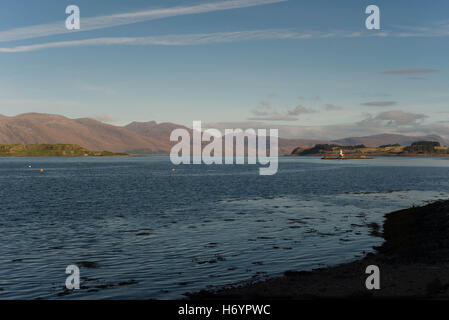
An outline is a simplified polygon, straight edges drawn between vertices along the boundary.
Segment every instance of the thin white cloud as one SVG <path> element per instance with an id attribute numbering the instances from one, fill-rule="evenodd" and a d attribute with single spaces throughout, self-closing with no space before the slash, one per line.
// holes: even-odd
<path id="1" fill-rule="evenodd" d="M 355 123 L 347 123 L 328 125 L 313 125 L 309 126 L 299 125 L 280 124 L 266 121 L 215 122 L 213 123 L 204 123 L 202 126 L 216 128 L 223 131 L 226 128 L 240 128 L 244 130 L 249 128 L 258 129 L 270 128 L 279 130 L 279 136 L 283 138 L 298 139 L 335 140 L 350 137 L 357 137 L 388 133 L 393 134 L 403 134 L 416 136 L 437 135 L 449 140 L 449 123 L 435 122 L 424 124 L 418 122 L 416 118 L 422 118 L 421 115 L 415 115 L 411 121 L 408 121 L 407 125 L 390 125 L 383 120 L 371 121 L 363 121 Z M 402 119 L 401 115 L 386 116 L 382 116 L 381 119 L 388 118 L 391 122 L 392 118 L 398 120 L 397 116 Z"/>
<path id="2" fill-rule="evenodd" d="M 279 40 L 302 40 L 315 39 L 338 38 L 386 37 L 403 37 L 402 33 L 393 32 L 373 33 L 369 33 L 341 31 L 326 32 L 320 31 L 311 31 L 303 32 L 287 29 L 269 29 L 263 30 L 225 32 L 193 34 L 182 34 L 162 35 L 142 37 L 106 37 L 67 41 L 41 43 L 11 47 L 0 47 L 0 53 L 7 53 L 26 52 L 54 48 L 85 46 L 114 45 L 131 45 L 142 46 L 147 45 L 174 46 L 203 45 L 217 43 L 229 43 L 241 41 L 278 39 Z M 411 69 L 409 70 L 397 70 L 382 72 L 385 74 L 398 74 L 429 73 L 436 72 L 439 70 L 427 69 Z M 264 3 L 285 1 L 287 0 L 249 0 L 252 4 L 264 2 Z M 241 1 L 225 1 L 235 3 Z M 0 32 L 0 42 L 2 36 L 2 32 Z M 424 35 L 415 35 L 418 37 Z"/>
<path id="3" fill-rule="evenodd" d="M 81 12 L 81 29 L 70 31 L 73 32 L 87 31 L 106 28 L 152 20 L 184 15 L 196 14 L 257 6 L 262 5 L 278 3 L 288 1 L 286 0 L 228 0 L 226 1 L 205 3 L 191 6 L 183 6 L 145 10 L 134 12 L 116 14 L 91 17 L 83 17 Z M 65 20 L 51 23 L 24 27 L 0 31 L 0 42 L 21 40 L 61 34 L 70 32 L 65 27 Z"/>
<path id="4" fill-rule="evenodd" d="M 270 102 L 262 101 L 255 109 L 251 110 L 252 116 L 246 119 L 252 121 L 294 121 L 298 120 L 298 116 L 303 114 L 314 113 L 316 112 L 316 110 L 310 109 L 299 105 L 294 108 L 281 113 L 271 106 Z"/>
<path id="5" fill-rule="evenodd" d="M 400 25 L 394 26 L 398 29 L 401 29 L 406 31 L 398 31 L 395 36 L 402 37 L 440 37 L 449 36 L 449 20 L 444 20 L 442 21 L 438 21 L 429 26 L 406 26 Z"/>
<path id="6" fill-rule="evenodd" d="M 278 30 L 273 29 L 269 30 L 262 30 L 244 31 L 195 34 L 181 34 L 143 37 L 107 37 L 68 41 L 54 42 L 18 46 L 14 47 L 0 47 L 0 53 L 11 53 L 35 51 L 44 49 L 85 46 L 114 45 L 129 45 L 142 46 L 147 45 L 170 46 L 179 46 L 200 45 L 218 43 L 228 43 L 251 40 L 290 39 L 303 40 L 317 38 L 325 38 L 329 37 L 329 33 L 317 32 L 299 32 L 288 30 Z M 343 33 L 339 33 L 338 37 L 347 37 L 350 35 Z M 333 38 L 338 34 L 332 33 Z"/>
<path id="7" fill-rule="evenodd" d="M 367 102 L 360 104 L 364 106 L 375 107 L 386 107 L 395 105 L 398 103 L 395 101 L 369 101 L 371 102 Z"/>
<path id="8" fill-rule="evenodd" d="M 394 110 L 392 111 L 388 111 L 380 113 L 374 118 L 375 120 L 388 121 L 388 124 L 397 126 L 406 125 L 413 125 L 418 124 L 425 119 L 429 117 L 424 114 L 417 114 L 408 112 L 404 112 L 399 110 Z"/>
<path id="9" fill-rule="evenodd" d="M 248 120 L 253 121 L 295 121 L 299 118 L 286 115 L 277 114 L 273 114 L 271 115 L 254 117 L 250 117 L 246 119 Z"/>
<path id="10" fill-rule="evenodd" d="M 297 116 L 303 114 L 314 113 L 318 112 L 316 110 L 310 109 L 303 106 L 302 105 L 298 105 L 293 109 L 287 111 L 287 114 L 290 116 Z"/>

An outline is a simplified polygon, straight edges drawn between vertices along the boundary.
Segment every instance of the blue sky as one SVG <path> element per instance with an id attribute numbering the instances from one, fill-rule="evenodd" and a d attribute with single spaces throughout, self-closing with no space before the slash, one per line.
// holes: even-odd
<path id="1" fill-rule="evenodd" d="M 449 4 L 446 0 L 422 1 L 288 0 L 130 0 L 126 1 L 46 0 L 38 1 L 17 0 L 1 2 L 0 10 L 0 114 L 11 116 L 27 112 L 40 112 L 61 114 L 72 118 L 91 117 L 116 125 L 122 125 L 132 121 L 167 121 L 189 125 L 194 120 L 201 120 L 217 127 L 279 127 L 283 136 L 296 137 L 328 138 L 389 132 L 412 134 L 439 134 L 448 137 L 449 59 Z M 78 5 L 81 12 L 81 32 L 64 30 L 66 5 Z M 365 8 L 371 4 L 379 5 L 381 13 L 381 30 L 365 30 Z M 119 20 L 116 14 L 127 14 Z"/>

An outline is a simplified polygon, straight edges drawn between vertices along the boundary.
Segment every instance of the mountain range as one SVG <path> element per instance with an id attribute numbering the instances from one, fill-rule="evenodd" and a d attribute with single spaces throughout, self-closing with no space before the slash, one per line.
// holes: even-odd
<path id="1" fill-rule="evenodd" d="M 28 113 L 10 117 L 0 115 L 0 144 L 55 144 L 59 143 L 66 144 L 76 144 L 90 150 L 101 151 L 124 152 L 134 154 L 145 154 L 158 155 L 169 154 L 171 148 L 175 142 L 171 142 L 169 138 L 172 131 L 177 128 L 184 128 L 190 132 L 193 130 L 184 126 L 167 122 L 158 124 L 154 121 L 144 122 L 133 122 L 125 126 L 116 126 L 108 124 L 89 118 L 72 119 L 59 115 L 36 113 Z M 372 147 L 388 144 L 394 144 L 409 145 L 416 141 L 424 140 L 437 141 L 444 145 L 449 145 L 449 141 L 437 135 L 425 136 L 409 136 L 394 134 L 382 134 L 364 137 L 352 137 L 336 140 L 289 139 L 279 138 L 279 154 L 290 154 L 293 149 L 299 146 L 312 146 L 319 143 L 330 143 L 344 145 L 358 145 L 362 144 Z"/>

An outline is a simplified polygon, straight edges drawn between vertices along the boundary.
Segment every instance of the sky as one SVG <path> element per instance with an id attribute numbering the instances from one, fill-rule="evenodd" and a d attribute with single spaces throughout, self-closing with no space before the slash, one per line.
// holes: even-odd
<path id="1" fill-rule="evenodd" d="M 124 125 L 133 121 L 172 122 L 190 126 L 195 119 L 210 127 L 223 128 L 279 128 L 281 137 L 327 139 L 383 133 L 398 133 L 410 135 L 438 134 L 449 139 L 449 58 L 449 2 L 445 0 L 424 1 L 410 0 L 317 0 L 313 1 L 283 0 L 45 0 L 39 1 L 11 0 L 0 2 L 0 114 L 10 116 L 30 112 L 59 114 L 72 118 L 90 117 L 114 125 Z M 380 10 L 380 30 L 366 30 L 366 6 L 376 4 Z M 66 30 L 67 5 L 77 5 L 80 9 L 81 30 Z"/>

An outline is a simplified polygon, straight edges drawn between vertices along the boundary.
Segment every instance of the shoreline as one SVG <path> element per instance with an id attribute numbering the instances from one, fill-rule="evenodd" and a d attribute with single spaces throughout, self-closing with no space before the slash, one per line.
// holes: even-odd
<path id="1" fill-rule="evenodd" d="M 10 155 L 6 156 L 4 155 L 0 155 L 0 158 L 96 158 L 117 157 L 135 157 L 131 155 L 89 155 L 85 156 L 75 155 L 74 156 L 68 155 Z"/>
<path id="2" fill-rule="evenodd" d="M 355 159 L 371 159 L 381 157 L 402 157 L 406 158 L 408 157 L 423 158 L 427 157 L 428 158 L 445 158 L 449 157 L 449 154 L 382 154 L 378 155 L 367 155 L 367 157 L 373 157 L 371 158 L 352 158 Z M 289 155 L 282 155 L 283 157 L 287 157 L 287 156 L 300 158 L 315 157 L 324 157 L 329 155 L 318 154 L 304 155 L 297 155 L 291 154 Z M 344 159 L 351 159 L 350 155 Z M 336 154 L 332 156 L 336 157 Z M 335 159 L 339 159 L 337 158 L 332 158 Z"/>
<path id="3" fill-rule="evenodd" d="M 358 260 L 338 265 L 305 271 L 287 271 L 281 276 L 259 281 L 192 293 L 187 293 L 187 298 L 191 300 L 248 299 L 312 299 L 335 298 L 396 298 L 449 299 L 449 200 L 440 200 L 423 206 L 400 210 L 386 214 L 384 223 L 382 236 L 385 240 L 381 246 L 375 247 L 376 253 L 368 253 L 365 257 Z M 377 265 L 380 270 L 380 290 L 367 290 L 365 286 L 366 279 L 369 275 L 365 273 L 366 267 L 370 265 Z"/>
<path id="4" fill-rule="evenodd" d="M 118 154 L 108 155 L 86 155 L 88 156 L 80 155 L 4 155 L 6 154 L 0 155 L 0 158 L 23 158 L 30 157 L 28 158 L 51 157 L 59 157 L 70 158 L 81 157 L 79 158 L 88 157 L 169 157 L 171 154 L 138 154 L 128 153 L 122 154 Z M 346 157 L 342 159 L 336 158 L 319 158 L 325 160 L 369 160 L 381 157 L 385 157 L 416 158 L 442 158 L 442 160 L 449 160 L 449 154 L 444 155 L 382 155 L 370 156 L 365 158 L 359 157 Z M 284 155 L 279 155 L 278 158 L 315 158 L 322 157 L 322 155 L 313 155 L 301 156 L 286 154 Z"/>

